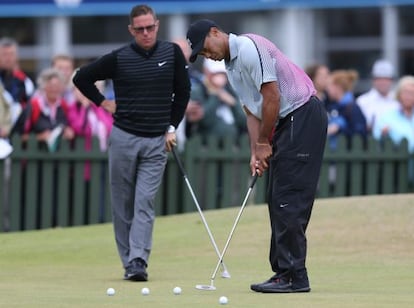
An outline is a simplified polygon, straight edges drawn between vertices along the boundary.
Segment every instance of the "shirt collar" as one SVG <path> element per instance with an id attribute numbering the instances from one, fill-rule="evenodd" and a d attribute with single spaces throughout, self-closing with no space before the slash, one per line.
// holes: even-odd
<path id="1" fill-rule="evenodd" d="M 239 48 L 238 49 L 237 39 L 237 35 L 230 33 L 229 36 L 229 45 L 230 59 L 229 63 L 233 62 L 237 57 Z"/>
<path id="2" fill-rule="evenodd" d="M 131 47 L 137 52 L 146 57 L 150 57 L 153 54 L 157 47 L 159 42 L 157 40 L 154 46 L 151 49 L 147 50 L 146 50 L 141 47 L 134 41 L 131 43 Z"/>

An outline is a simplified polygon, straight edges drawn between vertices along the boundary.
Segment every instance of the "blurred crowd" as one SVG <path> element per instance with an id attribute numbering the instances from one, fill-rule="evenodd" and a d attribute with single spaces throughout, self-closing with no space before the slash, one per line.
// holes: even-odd
<path id="1" fill-rule="evenodd" d="M 1 148 L 8 143 L 12 135 L 19 134 L 25 141 L 31 133 L 50 151 L 55 151 L 57 137 L 73 140 L 79 137 L 85 138 L 85 150 L 90 150 L 92 138 L 97 137 L 102 151 L 106 150 L 108 137 L 112 126 L 112 116 L 82 95 L 72 84 L 72 78 L 75 68 L 74 59 L 69 55 L 56 55 L 50 62 L 50 66 L 40 71 L 34 83 L 20 67 L 18 55 L 18 43 L 13 39 L 0 37 L 0 152 L 5 153 Z M 338 136 L 346 135 L 350 147 L 352 138 L 357 135 L 365 141 L 370 135 L 379 140 L 385 137 L 389 138 L 398 145 L 404 138 L 408 140 L 409 150 L 414 153 L 414 76 L 396 76 L 395 69 L 389 61 L 379 58 L 373 65 L 371 74 L 372 88 L 365 93 L 356 94 L 355 89 L 359 79 L 358 72 L 354 69 L 331 70 L 326 64 L 312 64 L 304 69 L 313 81 L 317 91 L 317 95 L 326 108 L 329 120 L 328 133 L 328 144 L 334 150 L 337 146 Z M 188 64 L 192 86 L 191 96 L 184 119 L 177 130 L 178 147 L 182 150 L 186 140 L 199 134 L 203 139 L 213 136 L 235 140 L 247 132 L 245 115 L 239 105 L 238 99 L 228 82 L 224 63 L 206 59 L 200 70 Z M 180 46 L 188 60 L 190 55 L 190 50 L 186 39 L 177 39 L 173 41 Z M 111 84 L 105 80 L 98 85 L 107 97 L 113 96 Z"/>
<path id="2" fill-rule="evenodd" d="M 27 140 L 30 134 L 34 134 L 37 140 L 50 151 L 54 151 L 59 137 L 70 140 L 80 137 L 85 138 L 85 150 L 90 150 L 92 145 L 92 138 L 97 137 L 100 142 L 101 151 L 107 148 L 107 141 L 112 125 L 112 116 L 101 108 L 99 108 L 80 93 L 72 84 L 72 76 L 74 72 L 74 59 L 68 55 L 57 55 L 51 59 L 50 66 L 42 70 L 37 77 L 35 84 L 19 66 L 18 45 L 15 40 L 8 38 L 0 38 L 0 137 L 7 140 L 14 134 L 20 135 L 23 140 Z M 104 82 L 100 85 L 102 91 L 106 91 Z"/>
<path id="3" fill-rule="evenodd" d="M 353 69 L 331 71 L 326 65 L 318 64 L 307 67 L 306 71 L 313 81 L 317 91 L 317 95 L 324 104 L 326 108 L 329 120 L 328 129 L 329 146 L 334 149 L 337 145 L 338 136 L 345 135 L 349 141 L 348 147 L 353 136 L 360 136 L 365 142 L 368 136 L 372 136 L 378 140 L 389 138 L 397 145 L 405 138 L 408 142 L 410 152 L 414 152 L 414 76 L 396 76 L 394 67 L 390 62 L 384 59 L 379 59 L 372 65 L 371 78 L 371 87 L 367 92 L 356 95 L 355 86 L 358 81 L 359 76 L 357 71 Z"/>

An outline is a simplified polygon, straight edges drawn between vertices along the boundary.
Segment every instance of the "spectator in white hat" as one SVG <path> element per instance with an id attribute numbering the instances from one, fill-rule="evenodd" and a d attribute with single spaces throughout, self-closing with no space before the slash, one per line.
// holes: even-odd
<path id="1" fill-rule="evenodd" d="M 367 92 L 361 95 L 357 99 L 357 103 L 361 109 L 366 119 L 368 131 L 371 132 L 375 122 L 381 115 L 391 110 L 397 109 L 399 105 L 395 98 L 392 88 L 395 75 L 393 66 L 388 60 L 380 59 L 374 63 L 372 70 L 372 88 Z"/>
<path id="2" fill-rule="evenodd" d="M 414 76 L 408 75 L 399 79 L 396 88 L 396 99 L 399 103 L 399 108 L 381 116 L 375 123 L 372 134 L 375 139 L 380 140 L 384 138 L 390 138 L 394 144 L 399 145 L 405 138 L 408 143 L 408 149 L 410 153 L 414 153 Z M 409 182 L 414 183 L 414 160 L 410 159 L 408 162 Z"/>

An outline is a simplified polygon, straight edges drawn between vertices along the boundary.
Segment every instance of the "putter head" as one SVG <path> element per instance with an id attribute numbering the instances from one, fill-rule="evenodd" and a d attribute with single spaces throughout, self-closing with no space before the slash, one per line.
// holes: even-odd
<path id="1" fill-rule="evenodd" d="M 204 290 L 211 291 L 216 290 L 216 287 L 213 285 L 205 285 L 198 284 L 195 288 L 199 290 Z"/>
<path id="2" fill-rule="evenodd" d="M 226 270 L 224 270 L 221 275 L 222 278 L 231 278 L 231 277 L 230 273 Z"/>

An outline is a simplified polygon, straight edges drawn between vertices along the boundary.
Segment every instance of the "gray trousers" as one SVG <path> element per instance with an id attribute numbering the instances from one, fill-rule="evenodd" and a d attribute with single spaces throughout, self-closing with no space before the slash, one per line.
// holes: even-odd
<path id="1" fill-rule="evenodd" d="M 167 160 L 167 154 L 165 148 L 165 135 L 153 138 L 141 137 L 130 134 L 114 126 L 109 139 L 109 167 L 112 213 L 114 231 L 118 252 L 124 267 L 128 266 L 128 262 L 136 258 L 140 258 L 147 262 L 151 251 L 152 243 L 152 236 L 155 217 L 154 203 L 156 194 L 161 183 Z"/>

